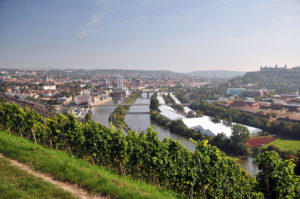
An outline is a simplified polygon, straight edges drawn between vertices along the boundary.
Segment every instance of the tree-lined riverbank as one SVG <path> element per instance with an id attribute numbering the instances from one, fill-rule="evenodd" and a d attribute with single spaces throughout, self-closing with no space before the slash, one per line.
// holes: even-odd
<path id="1" fill-rule="evenodd" d="M 109 122 L 114 126 L 121 129 L 121 128 L 125 130 L 129 130 L 130 129 L 126 123 L 125 120 L 125 116 L 126 112 L 130 109 L 131 106 L 127 105 L 125 106 L 119 106 L 113 111 L 109 117 Z M 134 93 L 130 93 L 132 94 L 121 103 L 126 104 L 131 104 L 135 102 L 138 97 L 141 93 L 139 92 L 132 92 Z"/>

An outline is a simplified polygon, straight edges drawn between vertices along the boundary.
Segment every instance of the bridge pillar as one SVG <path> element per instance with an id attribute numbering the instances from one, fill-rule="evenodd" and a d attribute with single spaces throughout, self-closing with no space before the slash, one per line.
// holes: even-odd
<path id="1" fill-rule="evenodd" d="M 147 98 L 150 98 L 149 92 L 147 92 Z"/>

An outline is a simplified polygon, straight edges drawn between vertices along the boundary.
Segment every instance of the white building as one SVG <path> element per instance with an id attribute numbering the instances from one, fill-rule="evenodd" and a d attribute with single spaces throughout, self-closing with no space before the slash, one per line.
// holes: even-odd
<path id="1" fill-rule="evenodd" d="M 56 85 L 53 85 L 49 86 L 42 86 L 42 89 L 45 90 L 56 90 Z"/>
<path id="2" fill-rule="evenodd" d="M 118 80 L 117 83 L 117 87 L 119 90 L 124 91 L 124 80 L 123 75 L 119 75 L 117 76 Z"/>
<path id="3" fill-rule="evenodd" d="M 89 91 L 91 90 L 85 89 L 82 91 L 81 90 L 81 95 L 90 95 L 91 92 Z"/>
<path id="4" fill-rule="evenodd" d="M 228 88 L 226 91 L 226 95 L 241 95 L 242 91 L 247 90 L 244 88 Z"/>

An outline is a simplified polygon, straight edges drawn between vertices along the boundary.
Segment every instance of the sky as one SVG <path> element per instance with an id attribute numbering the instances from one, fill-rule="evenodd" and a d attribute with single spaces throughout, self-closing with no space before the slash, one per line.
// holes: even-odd
<path id="1" fill-rule="evenodd" d="M 0 0 L 0 67 L 33 67 L 56 68 L 93 69 L 99 68 L 106 69 L 169 70 L 179 72 L 188 72 L 200 70 L 219 70 L 256 71 L 261 66 L 287 65 L 289 67 L 300 66 L 300 0 Z"/>

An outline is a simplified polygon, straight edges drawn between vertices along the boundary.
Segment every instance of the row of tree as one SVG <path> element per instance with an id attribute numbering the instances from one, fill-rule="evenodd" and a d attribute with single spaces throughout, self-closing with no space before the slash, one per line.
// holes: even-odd
<path id="1" fill-rule="evenodd" d="M 166 94 L 164 94 L 162 95 L 164 100 L 166 104 L 171 104 L 175 105 L 176 103 L 172 96 L 171 97 L 170 93 Z"/>
<path id="2" fill-rule="evenodd" d="M 51 118 L 45 118 L 34 112 L 28 108 L 22 109 L 15 104 L 0 103 L 0 128 L 12 134 L 18 135 L 31 140 L 37 143 L 56 149 L 68 151 L 71 154 L 84 159 L 89 160 L 98 165 L 102 165 L 120 172 L 123 175 L 129 175 L 136 179 L 140 179 L 177 192 L 190 197 L 197 197 L 202 196 L 205 192 L 206 198 L 264 198 L 263 192 L 267 198 L 294 198 L 298 196 L 296 191 L 297 187 L 296 178 L 292 172 L 294 165 L 289 161 L 282 162 L 278 156 L 270 154 L 261 154 L 257 160 L 263 172 L 259 175 L 264 177 L 257 178 L 258 182 L 237 164 L 236 160 L 229 158 L 217 148 L 208 144 L 207 141 L 198 141 L 196 144 L 196 149 L 194 153 L 188 150 L 176 141 L 166 138 L 162 141 L 158 138 L 157 133 L 151 128 L 139 135 L 137 132 L 128 131 L 127 136 L 120 130 L 112 130 L 98 123 L 89 120 L 85 123 L 79 122 L 72 114 L 64 115 L 58 115 Z M 265 161 L 270 159 L 274 160 L 276 164 L 272 161 Z M 288 169 L 283 166 L 287 165 Z"/>
<path id="3" fill-rule="evenodd" d="M 181 103 L 190 103 L 190 101 L 187 95 L 186 96 L 186 92 L 182 89 L 179 89 L 179 88 L 175 90 L 175 95 L 178 99 L 178 101 L 179 99 Z"/>

